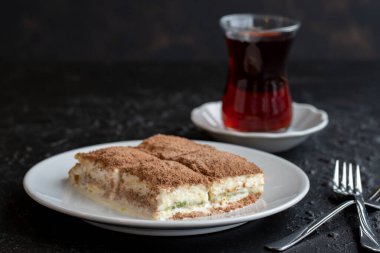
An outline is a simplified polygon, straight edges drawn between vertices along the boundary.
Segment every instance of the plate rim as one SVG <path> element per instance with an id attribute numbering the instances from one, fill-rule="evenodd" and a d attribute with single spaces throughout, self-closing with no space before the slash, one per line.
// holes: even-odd
<path id="1" fill-rule="evenodd" d="M 163 221 L 138 219 L 134 218 L 112 218 L 80 211 L 74 211 L 67 207 L 62 207 L 40 198 L 30 189 L 29 183 L 30 179 L 33 175 L 33 171 L 37 169 L 45 163 L 60 156 L 70 152 L 78 152 L 79 150 L 96 148 L 108 146 L 121 145 L 135 145 L 143 140 L 128 140 L 126 141 L 110 142 L 77 148 L 60 153 L 47 158 L 39 162 L 30 168 L 26 173 L 23 179 L 23 187 L 27 194 L 36 202 L 48 208 L 70 216 L 92 221 L 97 222 L 138 228 L 142 228 L 179 229 L 177 228 L 186 229 L 208 227 L 216 227 L 239 223 L 248 222 L 254 220 L 263 218 L 283 211 L 295 205 L 305 197 L 310 188 L 310 182 L 308 177 L 302 169 L 293 163 L 283 158 L 270 153 L 247 147 L 221 142 L 197 140 L 192 140 L 199 143 L 211 145 L 213 144 L 231 146 L 236 148 L 247 149 L 261 154 L 262 155 L 272 157 L 290 165 L 302 179 L 301 184 L 302 182 L 303 187 L 300 193 L 285 203 L 277 207 L 267 210 L 249 215 L 230 217 L 212 220 L 167 220 Z"/>
<path id="2" fill-rule="evenodd" d="M 202 104 L 199 106 L 192 109 L 191 114 L 191 119 L 194 124 L 199 128 L 212 133 L 227 136 L 232 136 L 240 138 L 274 139 L 283 138 L 288 138 L 301 137 L 306 136 L 319 131 L 323 129 L 327 126 L 329 122 L 329 118 L 327 112 L 323 110 L 317 108 L 311 104 L 292 102 L 293 107 L 294 106 L 307 108 L 315 113 L 320 114 L 321 119 L 320 123 L 310 128 L 303 130 L 299 131 L 285 132 L 274 133 L 262 132 L 249 132 L 227 131 L 223 129 L 215 128 L 211 126 L 200 124 L 195 115 L 203 108 L 209 105 L 214 104 L 221 104 L 221 101 L 211 101 Z"/>

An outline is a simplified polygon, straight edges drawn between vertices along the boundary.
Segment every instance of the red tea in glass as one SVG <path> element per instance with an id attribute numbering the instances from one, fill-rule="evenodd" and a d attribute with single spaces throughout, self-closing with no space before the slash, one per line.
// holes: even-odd
<path id="1" fill-rule="evenodd" d="M 222 101 L 222 110 L 223 120 L 226 127 L 240 131 L 248 132 L 253 131 L 280 131 L 285 130 L 289 127 L 292 117 L 292 102 L 289 90 L 286 72 L 286 60 L 295 34 L 299 26 L 299 22 L 281 17 L 244 14 L 222 16 L 221 24 L 225 31 L 225 37 L 229 55 L 229 72 L 225 92 Z"/>

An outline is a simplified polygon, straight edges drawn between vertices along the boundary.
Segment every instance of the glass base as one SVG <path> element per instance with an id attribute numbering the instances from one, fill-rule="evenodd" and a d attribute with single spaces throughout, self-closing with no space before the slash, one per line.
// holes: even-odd
<path id="1" fill-rule="evenodd" d="M 244 133 L 278 133 L 285 132 L 290 128 L 288 127 L 282 128 L 278 130 L 259 131 L 242 131 L 244 130 L 235 129 L 231 127 L 225 126 L 225 128 L 229 131 Z"/>

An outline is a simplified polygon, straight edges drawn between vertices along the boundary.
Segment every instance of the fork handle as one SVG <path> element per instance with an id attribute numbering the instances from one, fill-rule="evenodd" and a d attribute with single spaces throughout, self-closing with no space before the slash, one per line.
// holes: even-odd
<path id="1" fill-rule="evenodd" d="M 298 229 L 289 235 L 277 241 L 268 244 L 265 246 L 269 249 L 277 251 L 282 251 L 287 249 L 291 247 L 306 237 L 318 228 L 327 221 L 333 217 L 341 211 L 347 207 L 355 203 L 354 199 L 344 202 L 336 207 L 326 214 L 313 221 L 304 227 Z"/>
<path id="2" fill-rule="evenodd" d="M 379 239 L 373 231 L 369 223 L 369 220 L 364 201 L 362 197 L 362 196 L 355 195 L 355 200 L 359 217 L 360 225 L 360 241 L 362 246 L 368 249 L 375 251 L 380 252 L 380 241 Z"/>

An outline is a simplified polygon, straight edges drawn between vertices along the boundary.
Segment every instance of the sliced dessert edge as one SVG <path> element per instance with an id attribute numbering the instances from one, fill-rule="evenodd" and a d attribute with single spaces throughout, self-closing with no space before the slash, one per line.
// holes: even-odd
<path id="1" fill-rule="evenodd" d="M 170 219 L 177 219 L 185 217 L 192 217 L 208 215 L 211 211 L 208 199 L 208 179 L 200 174 L 196 173 L 185 166 L 173 161 L 164 161 L 156 158 L 134 148 L 126 147 L 113 147 L 98 150 L 88 153 L 80 153 L 75 156 L 80 161 L 69 171 L 69 179 L 71 184 L 88 197 L 112 208 L 132 216 L 144 218 L 161 220 Z"/>
<path id="2" fill-rule="evenodd" d="M 215 212 L 222 211 L 228 211 L 239 208 L 253 203 L 260 197 L 264 190 L 264 176 L 263 172 L 258 166 L 242 157 L 226 152 L 220 151 L 205 145 L 198 144 L 192 141 L 179 137 L 163 135 L 157 135 L 146 139 L 139 147 L 145 152 L 160 157 L 167 153 L 172 153 L 172 150 L 176 150 L 178 146 L 181 146 L 181 152 L 166 158 L 166 159 L 175 161 L 184 165 L 191 169 L 195 172 L 204 175 L 210 182 L 208 187 L 210 204 Z"/>

